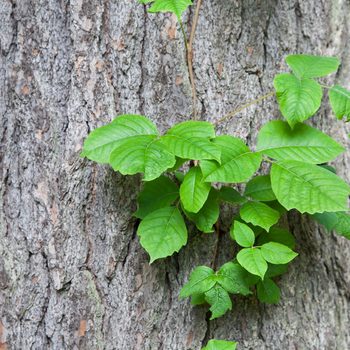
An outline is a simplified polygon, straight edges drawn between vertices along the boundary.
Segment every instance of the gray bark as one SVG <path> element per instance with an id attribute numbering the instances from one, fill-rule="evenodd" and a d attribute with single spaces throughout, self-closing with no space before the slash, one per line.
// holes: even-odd
<path id="1" fill-rule="evenodd" d="M 150 265 L 136 235 L 136 222 L 132 217 L 140 184 L 139 177 L 124 177 L 105 167 L 79 158 L 83 140 L 89 131 L 110 121 L 116 114 L 139 113 L 151 117 L 162 131 L 176 122 L 188 119 L 191 111 L 191 93 L 184 56 L 182 39 L 173 16 L 167 14 L 151 15 L 134 0 L 0 0 L 0 185 L 0 311 L 0 349 L 96 349 L 197 350 L 211 338 L 234 339 L 240 342 L 239 349 L 321 350 L 350 348 L 350 266 L 350 243 L 343 238 L 328 234 L 307 219 L 292 213 L 287 223 L 297 239 L 299 256 L 279 283 L 282 289 L 282 301 L 276 306 L 262 306 L 253 298 L 235 298 L 233 311 L 216 321 L 208 322 L 205 307 L 192 308 L 187 300 L 178 300 L 179 291 L 196 265 L 211 264 L 217 237 L 193 232 L 186 247 L 178 255 Z M 286 68 L 283 62 L 285 54 L 296 52 L 335 55 L 342 59 L 343 66 L 335 79 L 349 88 L 350 68 L 350 0 L 277 0 L 203 0 L 194 47 L 194 65 L 198 94 L 198 108 L 203 119 L 213 121 L 243 103 L 271 90 L 273 75 Z M 218 129 L 243 138 L 253 146 L 258 129 L 264 122 L 280 116 L 276 104 L 273 99 L 247 109 Z M 335 120 L 325 105 L 312 122 L 349 147 L 346 125 Z M 349 179 L 350 152 L 336 161 L 340 173 Z M 232 252 L 226 237 L 219 243 L 221 264 L 231 258 Z M 195 10 L 191 9 L 185 17 L 186 29 L 190 26 Z"/>

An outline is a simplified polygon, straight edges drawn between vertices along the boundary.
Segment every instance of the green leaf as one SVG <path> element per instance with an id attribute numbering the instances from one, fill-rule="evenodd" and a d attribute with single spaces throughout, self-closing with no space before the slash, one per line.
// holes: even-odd
<path id="1" fill-rule="evenodd" d="M 221 267 L 217 274 L 218 278 L 217 281 L 224 289 L 230 293 L 246 295 L 252 294 L 247 283 L 247 273 L 238 263 L 228 262 Z"/>
<path id="2" fill-rule="evenodd" d="M 243 220 L 256 226 L 259 226 L 263 228 L 268 231 L 271 226 L 275 225 L 278 221 L 280 217 L 280 213 L 263 203 L 257 202 L 247 202 L 241 207 L 240 211 L 240 215 Z"/>
<path id="3" fill-rule="evenodd" d="M 207 199 L 211 188 L 211 185 L 203 181 L 202 173 L 199 167 L 195 166 L 190 169 L 186 175 L 180 187 L 180 198 L 185 210 L 193 213 L 197 213 L 203 206 Z"/>
<path id="4" fill-rule="evenodd" d="M 317 112 L 321 104 L 322 94 L 322 88 L 317 82 L 311 79 L 299 79 L 291 74 L 277 74 L 274 80 L 274 84 L 277 98 L 282 114 L 286 119 L 292 128 L 299 122 L 301 122 L 307 119 Z"/>
<path id="5" fill-rule="evenodd" d="M 187 242 L 187 230 L 182 216 L 179 210 L 175 207 L 166 207 L 155 211 L 146 216 L 141 222 L 137 232 L 140 238 L 140 242 L 143 248 L 147 251 L 151 258 L 150 263 L 160 258 L 171 256 L 174 252 L 178 252 Z"/>
<path id="6" fill-rule="evenodd" d="M 291 160 L 289 161 L 281 161 L 272 165 L 271 172 L 271 180 L 273 190 L 278 200 L 283 206 L 289 210 L 294 208 L 302 213 L 306 212 L 312 214 L 327 211 L 331 212 L 340 211 L 346 211 L 348 208 L 348 196 L 350 192 L 350 186 L 337 176 L 324 168 L 314 165 Z"/>
<path id="7" fill-rule="evenodd" d="M 205 304 L 206 302 L 205 298 L 205 294 L 203 293 L 199 294 L 193 294 L 191 297 L 191 305 L 195 306 Z"/>
<path id="8" fill-rule="evenodd" d="M 257 294 L 259 301 L 269 304 L 277 304 L 280 300 L 280 290 L 278 286 L 270 279 L 269 278 L 265 278 L 262 282 L 261 280 L 257 285 Z"/>
<path id="9" fill-rule="evenodd" d="M 238 191 L 233 188 L 225 186 L 224 186 L 220 188 L 219 193 L 220 199 L 225 202 L 235 204 L 239 204 L 244 203 L 247 201 Z"/>
<path id="10" fill-rule="evenodd" d="M 183 298 L 198 294 L 202 294 L 214 287 L 216 283 L 216 277 L 214 272 L 211 268 L 204 266 L 200 266 L 196 268 L 191 274 L 188 282 L 182 287 L 180 294 L 180 298 Z"/>
<path id="11" fill-rule="evenodd" d="M 238 244 L 243 247 L 251 247 L 254 245 L 255 239 L 255 235 L 253 231 L 250 227 L 245 224 L 238 221 L 234 221 L 234 225 L 231 228 L 230 233 L 232 238 L 237 241 Z"/>
<path id="12" fill-rule="evenodd" d="M 244 268 L 249 272 L 254 275 L 260 276 L 261 279 L 264 279 L 264 276 L 268 268 L 268 267 L 267 263 L 263 257 L 261 252 L 260 249 L 256 248 L 243 248 L 237 255 L 237 259 L 240 265 Z"/>
<path id="13" fill-rule="evenodd" d="M 335 212 L 333 213 L 326 212 L 322 213 L 318 213 L 311 216 L 316 220 L 316 221 L 325 226 L 328 231 L 332 231 L 332 230 L 348 239 L 350 239 L 350 216 L 348 213 L 342 212 Z"/>
<path id="14" fill-rule="evenodd" d="M 175 163 L 175 158 L 155 136 L 147 135 L 149 136 L 141 136 L 133 137 L 127 140 L 125 140 L 110 154 L 110 163 L 115 171 L 118 171 L 124 175 L 132 175 L 138 173 L 144 173 L 144 180 L 149 181 L 158 177 L 170 167 L 172 167 Z"/>
<path id="15" fill-rule="evenodd" d="M 227 291 L 218 284 L 215 285 L 215 286 L 206 292 L 205 293 L 205 298 L 208 304 L 211 305 L 210 310 L 212 314 L 210 320 L 220 317 L 226 313 L 227 311 L 232 309 L 232 303 L 229 295 Z"/>
<path id="16" fill-rule="evenodd" d="M 173 127 L 161 138 L 161 142 L 164 143 L 171 152 L 178 157 L 186 159 L 200 160 L 205 159 L 213 159 L 219 162 L 221 153 L 219 148 L 209 139 L 215 137 L 215 133 L 213 125 L 207 122 L 193 121 L 189 121 L 178 124 Z"/>
<path id="17" fill-rule="evenodd" d="M 337 71 L 341 61 L 334 57 L 317 56 L 298 54 L 296 55 L 290 55 L 286 57 L 286 61 L 293 71 L 295 75 L 299 78 L 316 78 L 325 76 Z"/>
<path id="18" fill-rule="evenodd" d="M 149 135 L 158 135 L 158 131 L 155 125 L 150 120 L 143 116 L 137 115 L 122 115 L 113 120 L 110 124 L 103 126 L 92 131 L 85 140 L 81 156 L 83 156 L 100 163 L 108 163 L 109 161 L 111 152 L 116 148 L 124 141 L 136 136 Z"/>
<path id="19" fill-rule="evenodd" d="M 261 176 L 257 176 L 252 179 L 247 183 L 244 195 L 256 200 L 261 201 L 272 201 L 276 199 L 275 195 L 272 190 L 271 184 L 271 180 L 269 175 L 265 175 Z"/>
<path id="20" fill-rule="evenodd" d="M 345 149 L 330 137 L 320 131 L 305 124 L 297 124 L 292 130 L 287 123 L 282 121 L 273 121 L 266 124 L 260 131 L 258 137 L 257 150 L 277 160 L 295 160 L 318 164 L 327 162 L 332 160 L 345 150 Z"/>
<path id="21" fill-rule="evenodd" d="M 295 258 L 295 257 L 299 255 L 293 251 L 288 247 L 282 244 L 274 242 L 268 242 L 270 243 L 263 244 L 261 247 L 261 252 L 264 259 L 269 262 L 273 264 L 286 264 L 288 263 Z"/>
<path id="22" fill-rule="evenodd" d="M 196 227 L 202 232 L 206 233 L 210 233 L 214 231 L 213 226 L 217 221 L 219 217 L 219 210 L 218 195 L 216 190 L 212 189 L 209 194 L 208 198 L 204 205 L 198 213 L 192 213 L 185 211 L 186 215 L 191 221 L 195 223 Z"/>
<path id="23" fill-rule="evenodd" d="M 295 239 L 293 235 L 287 230 L 282 228 L 276 227 L 271 227 L 270 231 L 268 232 L 264 232 L 258 237 L 257 244 L 260 245 L 270 242 L 276 242 L 285 245 L 290 248 L 293 249 L 295 246 Z"/>
<path id="24" fill-rule="evenodd" d="M 159 178 L 144 184 L 143 190 L 139 193 L 138 198 L 138 209 L 134 215 L 138 218 L 142 219 L 149 214 L 155 210 L 169 206 L 177 199 L 179 195 L 179 191 L 177 185 L 167 177 L 161 175 Z"/>
<path id="25" fill-rule="evenodd" d="M 206 347 L 202 348 L 202 350 L 236 350 L 237 343 L 236 342 L 221 340 L 210 340 L 207 345 Z"/>
<path id="26" fill-rule="evenodd" d="M 161 12 L 169 12 L 174 13 L 177 17 L 179 21 L 181 21 L 181 17 L 183 13 L 187 8 L 188 6 L 192 5 L 192 1 L 190 0 L 154 0 L 152 7 L 147 11 L 152 13 Z M 146 2 L 150 2 L 152 1 L 148 1 Z"/>
<path id="27" fill-rule="evenodd" d="M 258 169 L 262 159 L 260 154 L 251 152 L 241 139 L 226 135 L 217 137 L 212 142 L 221 149 L 221 165 L 213 161 L 202 161 L 200 165 L 206 181 L 211 182 L 236 183 L 245 181 L 251 177 Z"/>
<path id="28" fill-rule="evenodd" d="M 338 221 L 334 229 L 337 233 L 343 236 L 348 239 L 350 239 L 350 216 L 348 213 L 340 212 L 336 213 L 336 214 L 338 218 Z"/>
<path id="29" fill-rule="evenodd" d="M 282 275 L 286 273 L 288 269 L 288 265 L 286 264 L 281 265 L 269 264 L 268 267 L 268 269 L 265 276 L 270 278 Z"/>
<path id="30" fill-rule="evenodd" d="M 188 161 L 188 159 L 184 159 L 176 157 L 175 156 L 176 160 L 175 165 L 167 170 L 170 172 L 172 172 L 178 170 L 182 165 Z"/>
<path id="31" fill-rule="evenodd" d="M 331 106 L 333 111 L 338 119 L 342 119 L 345 117 L 349 122 L 350 118 L 350 91 L 338 85 L 334 85 L 329 91 L 329 97 Z"/>

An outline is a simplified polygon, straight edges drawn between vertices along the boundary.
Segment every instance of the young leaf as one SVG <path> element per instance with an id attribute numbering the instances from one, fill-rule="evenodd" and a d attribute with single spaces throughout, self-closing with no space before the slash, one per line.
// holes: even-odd
<path id="1" fill-rule="evenodd" d="M 150 263 L 160 258 L 163 258 L 171 255 L 175 252 L 178 252 L 187 242 L 187 230 L 182 216 L 179 210 L 175 207 L 164 207 L 166 208 L 159 209 L 146 216 L 141 222 L 137 232 L 140 238 L 140 242 L 143 248 L 147 251 L 151 258 Z"/>
<path id="2" fill-rule="evenodd" d="M 205 293 L 205 298 L 207 302 L 207 303 L 211 305 L 210 310 L 212 314 L 210 320 L 212 320 L 221 316 L 225 314 L 227 311 L 232 309 L 232 303 L 229 295 L 227 291 L 218 284 L 215 285 L 215 286 L 206 292 Z"/>
<path id="3" fill-rule="evenodd" d="M 227 291 L 231 293 L 238 294 L 247 295 L 252 294 L 247 283 L 247 273 L 238 263 L 228 262 L 221 267 L 217 274 L 218 277 L 217 282 Z"/>
<path id="4" fill-rule="evenodd" d="M 261 252 L 264 259 L 269 262 L 273 264 L 286 264 L 288 263 L 295 258 L 298 254 L 293 251 L 288 247 L 282 244 L 274 242 L 268 242 L 270 243 L 263 244 L 261 247 Z"/>
<path id="5" fill-rule="evenodd" d="M 321 104 L 322 92 L 321 86 L 315 80 L 304 78 L 300 80 L 292 74 L 277 74 L 274 80 L 274 84 L 276 91 L 277 98 L 282 114 L 286 119 L 292 128 L 299 122 L 301 122 L 312 116 L 319 108 Z"/>
<path id="6" fill-rule="evenodd" d="M 251 247 L 254 245 L 255 239 L 255 235 L 251 228 L 245 224 L 238 221 L 234 221 L 234 225 L 231 228 L 230 233 L 232 238 L 237 241 L 238 244 L 242 247 Z"/>
<path id="7" fill-rule="evenodd" d="M 205 304 L 206 302 L 205 298 L 205 294 L 203 293 L 199 294 L 193 294 L 191 297 L 191 305 L 195 306 Z"/>
<path id="8" fill-rule="evenodd" d="M 114 170 L 118 171 L 124 175 L 132 175 L 138 173 L 144 173 L 144 180 L 149 181 L 158 177 L 169 168 L 175 164 L 175 158 L 155 136 L 147 135 L 149 136 L 136 136 L 123 141 L 110 155 L 110 163 Z"/>
<path id="9" fill-rule="evenodd" d="M 318 56 L 306 55 L 296 54 L 298 55 L 290 55 L 286 57 L 286 61 L 293 71 L 295 75 L 299 78 L 316 78 L 325 76 L 331 73 L 336 72 L 340 64 L 340 62 L 337 58 L 333 57 Z"/>
<path id="10" fill-rule="evenodd" d="M 262 159 L 260 154 L 251 152 L 247 146 L 240 139 L 226 135 L 217 137 L 212 142 L 221 149 L 221 165 L 213 161 L 202 161 L 200 165 L 206 182 L 211 182 L 236 183 L 245 181 L 251 177 L 256 172 L 260 165 Z"/>
<path id="11" fill-rule="evenodd" d="M 280 300 L 280 290 L 278 286 L 269 278 L 265 278 L 264 280 L 259 282 L 257 285 L 257 294 L 259 301 L 269 304 L 277 304 Z"/>
<path id="12" fill-rule="evenodd" d="M 179 194 L 179 190 L 176 184 L 167 177 L 161 175 L 159 178 L 144 184 L 143 190 L 139 193 L 138 198 L 138 209 L 134 215 L 138 218 L 142 219 L 149 214 L 155 210 L 169 206 L 178 198 Z"/>
<path id="13" fill-rule="evenodd" d="M 252 179 L 248 182 L 246 186 L 244 195 L 253 199 L 260 201 L 271 201 L 276 200 L 275 194 L 273 193 L 271 185 L 271 180 L 269 175 L 264 175 L 262 176 L 257 176 Z"/>
<path id="14" fill-rule="evenodd" d="M 203 206 L 207 199 L 211 188 L 211 185 L 203 181 L 202 173 L 199 167 L 195 166 L 190 169 L 186 175 L 180 187 L 180 198 L 183 205 L 186 211 L 193 213 L 197 213 Z"/>
<path id="15" fill-rule="evenodd" d="M 331 106 L 333 111 L 338 119 L 342 119 L 345 117 L 349 122 L 350 118 L 350 91 L 338 85 L 334 85 L 329 91 L 329 97 Z"/>
<path id="16" fill-rule="evenodd" d="M 202 350 L 236 350 L 237 343 L 236 342 L 221 340 L 210 340 L 207 345 L 206 347 L 202 348 Z"/>
<path id="17" fill-rule="evenodd" d="M 210 268 L 206 266 L 200 266 L 196 268 L 191 274 L 188 282 L 182 287 L 180 294 L 180 298 L 183 298 L 198 294 L 202 294 L 214 287 L 216 283 L 216 277 L 214 271 Z"/>
<path id="18" fill-rule="evenodd" d="M 348 213 L 340 212 L 336 213 L 336 214 L 338 218 L 338 221 L 334 229 L 337 233 L 343 236 L 348 239 L 350 239 L 350 216 Z"/>
<path id="19" fill-rule="evenodd" d="M 257 241 L 257 245 L 261 245 L 265 243 L 272 242 L 276 242 L 284 245 L 292 249 L 295 247 L 295 239 L 293 235 L 288 231 L 282 228 L 276 227 L 271 227 L 270 231 L 268 232 L 264 232 L 260 235 L 259 236 Z"/>
<path id="20" fill-rule="evenodd" d="M 340 145 L 330 137 L 320 131 L 305 124 L 297 124 L 292 130 L 287 123 L 283 121 L 273 121 L 266 124 L 260 131 L 258 137 L 257 150 L 277 160 L 294 160 L 317 164 L 328 162 L 336 157 L 344 151 L 344 147 Z"/>
<path id="21" fill-rule="evenodd" d="M 291 161 L 281 161 L 272 165 L 271 172 L 271 180 L 273 190 L 278 200 L 283 206 L 289 210 L 294 208 L 302 213 L 306 212 L 312 214 L 327 211 L 331 212 L 348 210 L 348 196 L 350 192 L 350 186 L 336 175 L 327 170 L 315 165 L 289 160 Z"/>
<path id="22" fill-rule="evenodd" d="M 256 248 L 243 248 L 237 255 L 237 260 L 241 266 L 247 270 L 249 272 L 254 275 L 260 276 L 261 279 L 264 279 L 264 276 L 268 268 L 268 267 L 267 263 L 263 257 L 261 252 L 260 249 Z"/>
<path id="23" fill-rule="evenodd" d="M 219 193 L 220 199 L 225 202 L 235 204 L 241 204 L 246 202 L 247 201 L 238 191 L 231 187 L 224 186 L 220 188 Z"/>
<path id="24" fill-rule="evenodd" d="M 155 125 L 150 120 L 143 116 L 137 115 L 122 115 L 113 120 L 110 124 L 103 126 L 92 131 L 88 136 L 84 142 L 83 150 L 81 156 L 86 157 L 91 160 L 101 163 L 108 163 L 111 153 L 121 142 L 126 140 L 135 136 L 148 135 L 158 135 L 158 131 Z"/>
<path id="25" fill-rule="evenodd" d="M 192 4 L 192 0 L 154 0 L 153 4 L 149 10 L 147 11 L 152 13 L 161 12 L 169 12 L 174 13 L 177 17 L 179 21 L 181 21 L 181 17 L 183 13 L 187 8 L 189 6 Z M 146 2 L 150 2 L 152 1 L 148 1 Z"/>
<path id="26" fill-rule="evenodd" d="M 186 216 L 193 222 L 194 222 L 197 228 L 202 232 L 206 233 L 210 233 L 214 231 L 213 226 L 217 221 L 219 217 L 219 210 L 218 195 L 216 190 L 212 189 L 209 194 L 208 198 L 204 205 L 198 213 L 191 213 L 185 211 Z"/>
<path id="27" fill-rule="evenodd" d="M 280 217 L 280 213 L 263 203 L 257 202 L 247 202 L 241 207 L 240 211 L 240 215 L 243 220 L 256 226 L 259 226 L 263 228 L 267 231 L 269 230 L 271 226 L 275 225 L 278 221 Z"/>

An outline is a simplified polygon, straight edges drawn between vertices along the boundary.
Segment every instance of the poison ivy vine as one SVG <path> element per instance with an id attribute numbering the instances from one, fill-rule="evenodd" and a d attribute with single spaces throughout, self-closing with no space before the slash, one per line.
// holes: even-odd
<path id="1" fill-rule="evenodd" d="M 233 216 L 229 234 L 238 252 L 231 260 L 218 268 L 199 266 L 193 270 L 181 291 L 180 298 L 190 297 L 193 305 L 208 304 L 212 319 L 220 317 L 233 308 L 231 295 L 249 296 L 255 293 L 260 301 L 266 303 L 279 303 L 280 291 L 274 278 L 286 272 L 288 264 L 297 257 L 294 237 L 281 223 L 281 218 L 293 209 L 310 216 L 330 230 L 334 230 L 350 240 L 350 219 L 348 202 L 350 191 L 350 186 L 335 173 L 335 169 L 327 164 L 345 151 L 344 147 L 324 133 L 302 122 L 314 115 L 320 107 L 324 88 L 328 89 L 330 103 L 336 118 L 350 120 L 350 92 L 341 86 L 324 87 L 316 79 L 337 71 L 340 63 L 337 58 L 306 55 L 289 55 L 285 60 L 293 72 L 278 74 L 274 80 L 277 100 L 282 114 L 287 121 L 275 120 L 267 123 L 259 131 L 255 150 L 251 150 L 242 140 L 231 135 L 216 135 L 215 126 L 209 122 L 189 120 L 175 125 L 161 135 L 152 120 L 140 115 L 121 115 L 108 124 L 92 131 L 84 142 L 82 156 L 97 162 L 110 164 L 114 170 L 124 175 L 143 174 L 144 186 L 138 197 L 138 208 L 134 215 L 141 220 L 137 232 L 142 246 L 150 256 L 150 262 L 170 256 L 179 251 L 188 241 L 188 227 L 191 222 L 199 231 L 209 234 L 215 231 L 215 225 L 220 221 L 220 207 L 223 202 L 237 208 L 237 215 Z M 171 0 L 140 0 L 141 3 L 152 3 L 149 12 L 172 11 L 181 22 L 181 14 L 192 2 L 188 0 L 175 1 Z M 212 339 L 203 350 L 227 349 L 232 350 L 236 348 L 236 343 Z M 270 170 L 261 175 L 261 164 L 267 165 Z"/>

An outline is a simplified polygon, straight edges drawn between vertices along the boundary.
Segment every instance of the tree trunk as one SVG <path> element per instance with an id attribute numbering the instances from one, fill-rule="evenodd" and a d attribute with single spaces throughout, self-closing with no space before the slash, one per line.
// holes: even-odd
<path id="1" fill-rule="evenodd" d="M 83 141 L 89 131 L 108 122 L 117 114 L 136 113 L 151 117 L 162 131 L 176 122 L 189 119 L 191 111 L 191 92 L 184 56 L 183 41 L 174 16 L 167 14 L 148 14 L 144 6 L 133 0 L 0 0 L 0 185 L 0 305 L 1 310 L 0 349 L 92 349 L 199 350 L 211 338 L 239 341 L 239 349 L 270 350 L 344 350 L 350 348 L 350 244 L 344 238 L 327 234 L 315 224 L 295 214 L 289 215 L 287 224 L 297 239 L 299 256 L 279 283 L 282 289 L 282 300 L 278 305 L 268 306 L 257 303 L 256 298 L 234 298 L 234 310 L 216 321 L 208 321 L 206 307 L 192 307 L 188 300 L 178 300 L 179 291 L 196 265 L 211 264 L 216 244 L 216 236 L 191 233 L 188 245 L 177 255 L 150 265 L 136 234 L 137 222 L 132 218 L 140 185 L 140 177 L 124 177 L 110 169 L 78 157 Z M 203 120 L 214 121 L 247 101 L 270 91 L 274 74 L 285 69 L 284 56 L 296 52 L 339 56 L 343 64 L 336 80 L 349 87 L 350 69 L 350 0 L 291 0 L 203 0 L 194 45 L 194 71 L 197 85 L 198 109 Z M 258 129 L 268 120 L 281 117 L 272 98 L 259 105 L 250 107 L 219 127 L 219 131 L 241 137 L 254 146 Z M 312 122 L 349 147 L 347 136 L 349 128 L 337 122 L 325 105 Z M 227 237 L 220 241 L 219 264 L 229 260 L 233 255 Z M 349 177 L 350 152 L 336 161 L 340 174 Z M 184 18 L 185 29 L 189 30 L 194 14 L 193 6 Z M 332 84 L 334 77 L 325 81 Z"/>

